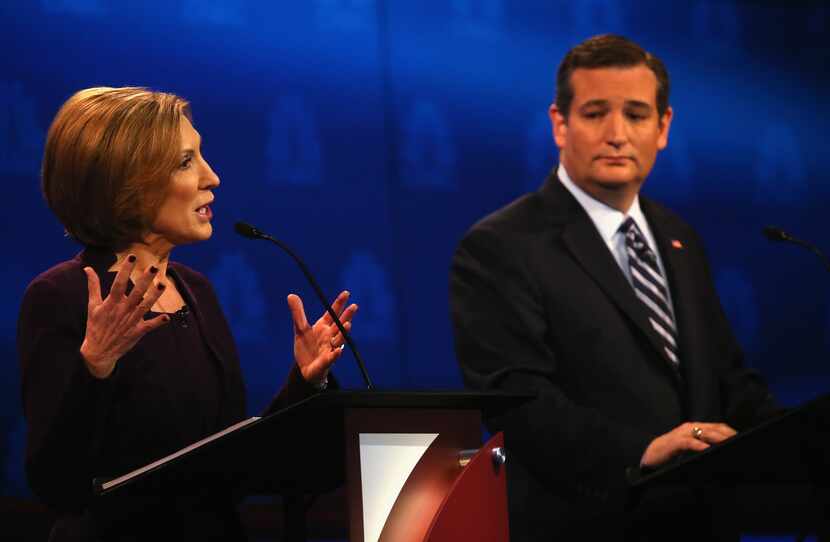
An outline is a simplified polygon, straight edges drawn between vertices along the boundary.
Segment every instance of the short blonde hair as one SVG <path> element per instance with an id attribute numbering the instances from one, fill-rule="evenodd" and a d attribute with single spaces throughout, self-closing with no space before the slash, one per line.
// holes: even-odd
<path id="1" fill-rule="evenodd" d="M 188 102 L 176 95 L 135 87 L 114 88 L 97 87 L 80 90 L 64 103 L 50 126 L 46 141 L 41 174 L 43 194 L 49 206 L 64 226 L 69 235 L 84 244 L 118 251 L 135 242 L 140 242 L 148 230 L 167 191 L 171 176 L 178 164 L 181 143 L 180 126 L 182 117 L 192 119 Z"/>

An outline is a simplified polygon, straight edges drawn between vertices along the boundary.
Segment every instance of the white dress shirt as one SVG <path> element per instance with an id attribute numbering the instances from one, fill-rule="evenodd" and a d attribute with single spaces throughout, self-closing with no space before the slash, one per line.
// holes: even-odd
<path id="1" fill-rule="evenodd" d="M 650 248 L 656 256 L 658 266 L 663 276 L 667 277 L 660 253 L 653 235 L 639 204 L 639 197 L 636 196 L 627 214 L 621 212 L 592 197 L 573 182 L 562 164 L 560 163 L 557 171 L 558 177 L 567 190 L 573 195 L 590 217 L 600 235 L 629 282 L 632 283 L 625 241 L 625 235 L 620 231 L 620 227 L 627 217 L 631 217 L 644 236 Z M 669 297 L 669 307 L 672 312 L 672 317 L 674 320 L 674 309 L 670 289 L 666 280 Z"/>

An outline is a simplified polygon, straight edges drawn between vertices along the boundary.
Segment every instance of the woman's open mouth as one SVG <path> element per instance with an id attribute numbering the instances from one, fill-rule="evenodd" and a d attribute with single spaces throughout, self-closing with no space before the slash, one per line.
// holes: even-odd
<path id="1" fill-rule="evenodd" d="M 196 209 L 196 213 L 202 218 L 209 221 L 212 217 L 212 212 L 209 205 L 205 205 Z"/>

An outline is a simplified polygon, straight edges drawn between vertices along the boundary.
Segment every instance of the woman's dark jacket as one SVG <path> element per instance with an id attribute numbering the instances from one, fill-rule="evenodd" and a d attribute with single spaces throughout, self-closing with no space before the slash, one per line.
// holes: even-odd
<path id="1" fill-rule="evenodd" d="M 99 380 L 90 375 L 79 352 L 85 333 L 88 299 L 87 280 L 83 268 L 90 265 L 100 278 L 102 297 L 107 297 L 116 273 L 107 271 L 115 261 L 113 253 L 87 247 L 81 254 L 42 273 L 29 285 L 23 299 L 18 326 L 18 348 L 22 370 L 22 399 L 28 428 L 25 470 L 34 493 L 63 516 L 51 538 L 106 539 L 138 539 L 174 536 L 181 539 L 235 539 L 244 538 L 230 491 L 175 498 L 157 498 L 106 506 L 92 500 L 92 478 L 98 476 L 116 476 L 153 461 L 245 418 L 245 392 L 235 342 L 207 277 L 175 262 L 168 265 L 168 279 L 175 282 L 190 311 L 189 321 L 195 323 L 203 341 L 193 359 L 182 365 L 182 352 L 169 328 L 175 321 L 145 335 L 119 362 L 109 378 Z M 295 366 L 268 410 L 292 404 L 314 393 Z M 194 386 L 207 382 L 210 388 L 200 395 L 210 403 L 192 401 Z"/>

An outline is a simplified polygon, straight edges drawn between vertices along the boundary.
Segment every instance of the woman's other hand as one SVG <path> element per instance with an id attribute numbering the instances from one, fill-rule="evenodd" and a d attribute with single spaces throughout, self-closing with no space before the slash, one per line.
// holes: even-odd
<path id="1" fill-rule="evenodd" d="M 294 294 L 290 294 L 287 299 L 288 305 L 292 316 L 294 331 L 294 356 L 298 367 L 304 379 L 312 385 L 319 386 L 325 382 L 331 366 L 341 354 L 345 340 L 330 315 L 326 312 L 311 326 L 307 320 L 302 301 L 300 297 Z M 348 332 L 351 328 L 351 321 L 358 308 L 357 304 L 352 304 L 343 310 L 350 296 L 349 291 L 342 291 L 332 303 L 332 308 L 339 317 L 344 327 Z"/>
<path id="2" fill-rule="evenodd" d="M 115 277 L 110 293 L 104 301 L 101 297 L 100 281 L 94 270 L 88 266 L 84 268 L 88 283 L 88 313 L 85 337 L 80 351 L 91 374 L 97 378 L 107 378 L 113 371 L 119 359 L 127 353 L 145 334 L 169 321 L 169 316 L 165 314 L 146 321 L 142 318 L 155 303 L 162 293 L 165 287 L 164 283 L 154 281 L 158 270 L 153 267 L 148 268 L 137 281 L 129 294 L 126 293 L 129 278 L 135 266 L 135 256 L 129 255 Z"/>

